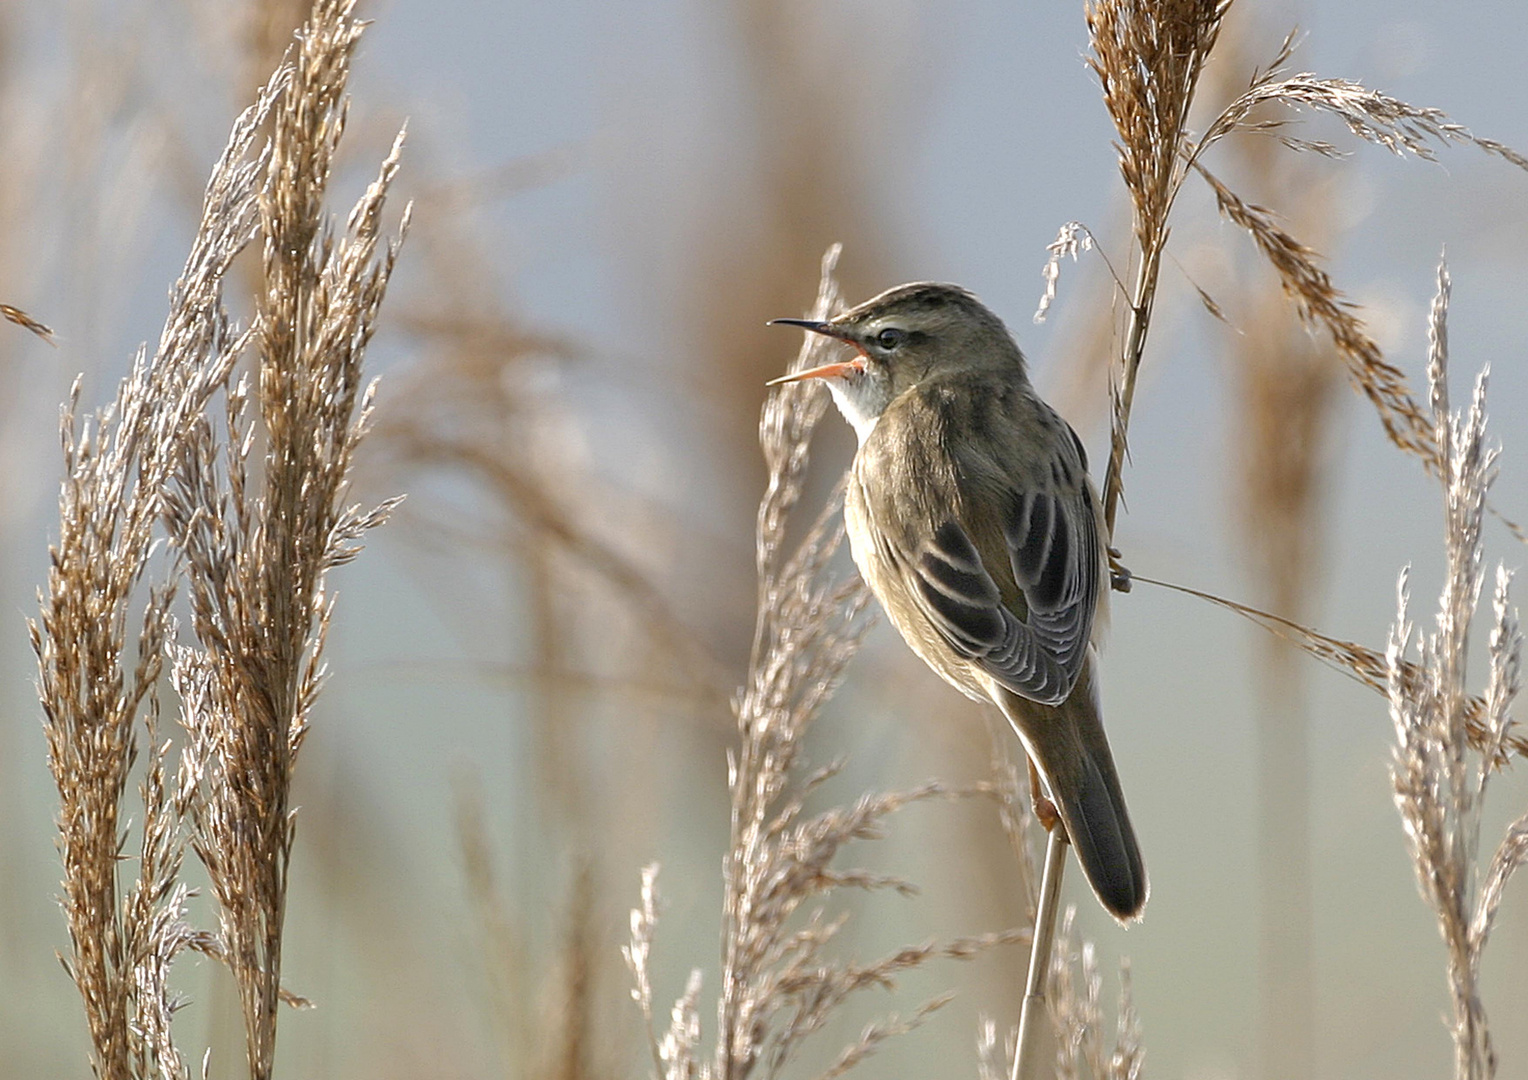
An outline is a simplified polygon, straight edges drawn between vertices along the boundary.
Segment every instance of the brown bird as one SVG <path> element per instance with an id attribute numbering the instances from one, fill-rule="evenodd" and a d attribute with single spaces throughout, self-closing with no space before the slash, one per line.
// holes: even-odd
<path id="1" fill-rule="evenodd" d="M 1123 922 L 1138 917 L 1148 897 L 1147 879 L 1099 712 L 1093 637 L 1106 615 L 1107 565 L 1101 505 L 1087 474 L 1086 452 L 1074 431 L 1032 390 L 1021 351 L 1002 322 L 967 290 L 948 284 L 918 283 L 896 287 L 826 322 L 777 319 L 853 346 L 854 357 L 774 380 L 822 379 L 859 438 L 846 495 L 845 520 L 853 559 L 903 638 L 929 667 L 970 698 L 994 702 L 1012 724 L 1053 802 L 1089 883 L 1103 906 Z"/>

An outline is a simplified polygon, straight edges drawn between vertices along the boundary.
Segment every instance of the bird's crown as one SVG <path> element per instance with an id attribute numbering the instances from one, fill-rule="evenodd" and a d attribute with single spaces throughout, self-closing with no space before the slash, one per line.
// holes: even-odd
<path id="1" fill-rule="evenodd" d="M 999 322 L 972 292 L 958 285 L 933 282 L 914 282 L 893 287 L 842 314 L 835 322 L 861 322 L 894 315 L 920 318 L 958 319 L 964 317 L 993 322 Z"/>
<path id="2" fill-rule="evenodd" d="M 1003 322 L 971 292 L 955 284 L 916 282 L 895 287 L 837 316 L 830 324 L 840 337 L 865 345 L 870 360 L 883 359 L 896 365 L 924 371 L 953 362 L 965 366 L 1024 364 L 1017 346 Z"/>

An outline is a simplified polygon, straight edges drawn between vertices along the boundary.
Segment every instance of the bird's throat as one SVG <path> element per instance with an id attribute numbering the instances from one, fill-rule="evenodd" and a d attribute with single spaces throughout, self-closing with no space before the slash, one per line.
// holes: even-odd
<path id="1" fill-rule="evenodd" d="M 826 380 L 838 409 L 854 429 L 859 444 L 863 445 L 890 401 L 889 387 L 884 380 L 878 379 L 873 375 L 869 374 L 856 378 L 836 378 Z"/>

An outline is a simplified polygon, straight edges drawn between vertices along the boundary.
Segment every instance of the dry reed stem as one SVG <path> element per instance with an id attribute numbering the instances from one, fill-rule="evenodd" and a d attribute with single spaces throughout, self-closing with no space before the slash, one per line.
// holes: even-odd
<path id="1" fill-rule="evenodd" d="M 1481 723 L 1488 738 L 1477 759 L 1471 760 L 1467 717 L 1466 660 L 1470 624 L 1483 585 L 1481 529 L 1489 487 L 1496 476 L 1498 451 L 1486 445 L 1485 371 L 1479 377 L 1469 406 L 1452 410 L 1448 392 L 1447 312 L 1450 280 L 1441 264 L 1430 322 L 1429 382 L 1444 499 L 1447 570 L 1432 634 L 1417 634 L 1408 616 L 1408 572 L 1402 572 L 1398 588 L 1398 614 L 1388 649 L 1390 709 L 1397 740 L 1391 769 L 1395 796 L 1423 898 L 1435 912 L 1446 950 L 1457 1080 L 1490 1080 L 1498 1065 L 1479 988 L 1481 959 L 1506 881 L 1528 857 L 1528 813 L 1516 821 L 1493 856 L 1482 885 L 1478 865 L 1482 807 L 1490 776 L 1499 767 L 1513 721 L 1509 710 L 1521 687 L 1522 634 L 1509 595 L 1510 573 L 1499 566 L 1493 598 L 1494 620 L 1488 651 L 1490 670 Z M 1415 642 L 1423 677 L 1409 677 L 1402 659 Z"/>
<path id="2" fill-rule="evenodd" d="M 1168 589 L 1198 598 L 1236 613 L 1296 646 L 1308 654 L 1372 690 L 1385 695 L 1389 694 L 1390 664 L 1385 654 L 1356 642 L 1333 637 L 1281 616 L 1191 587 L 1133 574 L 1131 581 Z M 1509 731 L 1498 741 L 1486 722 L 1487 708 L 1485 700 L 1478 696 L 1467 696 L 1461 705 L 1466 733 L 1473 749 L 1491 754 L 1500 767 L 1514 754 L 1528 759 L 1528 736 Z M 1402 660 L 1398 671 L 1408 686 L 1422 687 L 1426 674 L 1417 664 Z"/>
<path id="3" fill-rule="evenodd" d="M 1130 198 L 1135 246 L 1132 253 L 1133 275 L 1117 373 L 1111 377 L 1111 441 L 1102 494 L 1107 539 L 1112 541 L 1123 490 L 1123 470 L 1128 451 L 1128 429 L 1137 379 L 1154 308 L 1161 262 L 1169 236 L 1168 219 L 1185 177 L 1184 154 L 1189 136 L 1187 123 L 1205 63 L 1217 39 L 1231 0 L 1100 0 L 1085 7 L 1092 54 L 1090 65 L 1099 79 L 1105 104 L 1119 137 L 1115 147 L 1121 175 Z M 1011 1073 L 1015 1078 L 1041 1075 L 1032 1035 L 1039 1030 L 1029 1016 L 1030 1002 L 1046 998 L 1044 961 L 1054 956 L 1058 944 L 1040 939 L 1032 950 L 1029 986 Z M 1063 226 L 1046 267 L 1047 294 L 1036 317 L 1047 307 L 1061 255 L 1075 246 L 1076 230 Z M 1059 895 L 1059 886 L 1045 891 L 1036 927 L 1053 927 Z M 1119 570 L 1114 581 L 1122 587 L 1128 576 Z M 1065 861 L 1048 862 L 1060 871 Z M 1060 841 L 1052 835 L 1052 851 Z"/>
<path id="4" fill-rule="evenodd" d="M 1331 145 L 1284 135 L 1282 120 L 1256 120 L 1260 106 L 1275 104 L 1325 112 L 1339 117 L 1355 136 L 1396 152 L 1435 161 L 1435 146 L 1466 143 L 1527 170 L 1528 158 L 1499 142 L 1477 136 L 1439 110 L 1414 106 L 1347 80 L 1319 78 L 1307 72 L 1280 78 L 1294 46 L 1294 34 L 1287 37 L 1269 68 L 1215 118 L 1196 141 L 1186 129 L 1187 115 L 1202 68 L 1229 4 L 1195 0 L 1153 6 L 1141 0 L 1102 0 L 1088 12 L 1095 70 L 1120 139 L 1117 145 L 1121 171 L 1133 203 L 1136 270 L 1114 404 L 1110 461 L 1102 495 L 1111 532 L 1120 494 L 1135 381 L 1149 325 L 1171 209 L 1187 170 L 1197 171 L 1210 185 L 1222 215 L 1247 231 L 1307 323 L 1325 328 L 1347 362 L 1351 380 L 1375 407 L 1388 438 L 1436 474 L 1440 464 L 1429 419 L 1411 395 L 1403 374 L 1387 362 L 1352 305 L 1318 264 L 1318 255 L 1282 229 L 1271 211 L 1244 200 L 1210 172 L 1201 158 L 1217 141 L 1236 131 L 1274 133 L 1292 150 L 1336 154 Z M 1528 533 L 1504 518 L 1504 524 L 1520 539 L 1528 540 Z"/>

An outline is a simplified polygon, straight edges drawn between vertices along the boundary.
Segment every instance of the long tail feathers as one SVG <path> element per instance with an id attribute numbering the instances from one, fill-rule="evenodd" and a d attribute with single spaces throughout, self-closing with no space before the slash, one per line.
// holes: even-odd
<path id="1" fill-rule="evenodd" d="M 1087 880 L 1103 906 L 1122 923 L 1138 919 L 1149 895 L 1144 863 L 1128 815 L 1121 786 L 1098 711 L 1090 662 L 1068 699 L 1056 708 L 1040 705 L 1002 690 L 997 701 L 1044 778 Z"/>
<path id="2" fill-rule="evenodd" d="M 1061 797 L 1058 805 L 1083 871 L 1100 902 L 1119 920 L 1128 921 L 1138 918 L 1147 900 L 1148 885 L 1143 861 L 1128 815 L 1112 761 L 1105 746 L 1101 764 L 1092 754 L 1085 755 L 1074 798 Z"/>

